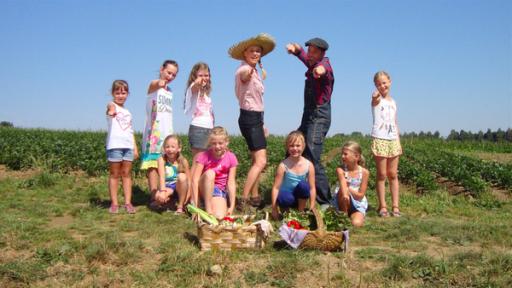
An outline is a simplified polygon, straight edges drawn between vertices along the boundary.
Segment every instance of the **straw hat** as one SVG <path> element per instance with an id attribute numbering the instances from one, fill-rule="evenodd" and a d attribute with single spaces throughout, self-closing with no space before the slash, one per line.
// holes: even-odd
<path id="1" fill-rule="evenodd" d="M 269 53 L 274 49 L 275 45 L 275 41 L 271 35 L 265 33 L 261 33 L 256 36 L 240 42 L 232 46 L 228 51 L 229 54 L 232 58 L 240 60 L 244 60 L 244 52 L 248 47 L 253 46 L 259 46 L 262 48 L 261 57 L 262 57 Z"/>

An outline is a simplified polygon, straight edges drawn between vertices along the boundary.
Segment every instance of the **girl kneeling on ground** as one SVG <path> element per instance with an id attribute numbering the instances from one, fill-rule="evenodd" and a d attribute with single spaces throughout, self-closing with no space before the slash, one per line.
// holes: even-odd
<path id="1" fill-rule="evenodd" d="M 276 173 L 274 184 L 272 190 L 272 217 L 277 220 L 279 216 L 278 205 L 282 211 L 291 208 L 296 208 L 300 211 L 304 211 L 308 198 L 310 203 L 310 209 L 314 209 L 316 201 L 315 174 L 314 165 L 302 155 L 305 148 L 305 140 L 303 134 L 299 131 L 293 131 L 286 137 L 286 148 L 289 156 L 279 164 Z"/>
<path id="2" fill-rule="evenodd" d="M 337 207 L 351 218 L 352 225 L 355 227 L 359 227 L 363 226 L 368 203 L 367 199 L 365 195 L 368 183 L 369 171 L 363 167 L 365 162 L 360 145 L 357 142 L 349 141 L 342 146 L 341 159 L 342 165 L 336 169 L 336 174 L 339 182 L 339 186 L 334 198 L 337 202 Z"/>
<path id="3" fill-rule="evenodd" d="M 236 169 L 238 162 L 235 154 L 228 150 L 229 138 L 225 128 L 217 126 L 213 128 L 208 138 L 208 143 L 209 149 L 196 155 L 194 173 L 192 179 L 192 201 L 194 205 L 198 206 L 200 196 L 204 200 L 205 208 L 208 213 L 214 215 L 216 218 L 221 219 L 228 215 L 232 214 L 235 206 L 236 186 Z"/>

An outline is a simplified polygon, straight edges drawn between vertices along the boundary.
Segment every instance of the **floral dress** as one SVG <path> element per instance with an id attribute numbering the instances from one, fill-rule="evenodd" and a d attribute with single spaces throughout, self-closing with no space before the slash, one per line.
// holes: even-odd
<path id="1" fill-rule="evenodd" d="M 142 160 L 141 169 L 158 168 L 158 159 L 161 155 L 162 151 L 163 140 L 169 135 L 173 133 L 172 108 L 171 103 L 173 96 L 172 92 L 167 89 L 161 88 L 147 96 L 146 109 L 146 121 L 143 133 L 142 154 Z"/>

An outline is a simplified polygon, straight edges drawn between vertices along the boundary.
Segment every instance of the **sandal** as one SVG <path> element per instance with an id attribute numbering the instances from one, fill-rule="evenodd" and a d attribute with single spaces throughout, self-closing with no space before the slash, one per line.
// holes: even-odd
<path id="1" fill-rule="evenodd" d="M 124 206 L 126 210 L 126 211 L 128 214 L 132 214 L 136 213 L 136 209 L 134 208 L 132 204 L 125 204 L 125 206 Z"/>
<path id="2" fill-rule="evenodd" d="M 394 205 L 393 210 L 391 213 L 392 216 L 395 217 L 401 217 L 401 213 L 398 207 L 396 205 L 395 207 Z"/>
<path id="3" fill-rule="evenodd" d="M 379 211 L 378 213 L 379 217 L 389 217 L 389 214 L 386 207 L 382 207 Z"/>
<path id="4" fill-rule="evenodd" d="M 119 206 L 117 205 L 111 205 L 108 211 L 109 211 L 110 214 L 117 214 L 118 212 L 118 210 Z"/>
<path id="5" fill-rule="evenodd" d="M 182 207 L 178 207 L 175 212 L 175 215 L 180 215 L 184 214 L 184 211 Z"/>

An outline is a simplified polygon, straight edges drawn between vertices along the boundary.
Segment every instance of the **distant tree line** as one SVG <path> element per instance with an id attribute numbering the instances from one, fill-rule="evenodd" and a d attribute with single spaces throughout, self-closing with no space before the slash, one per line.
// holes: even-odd
<path id="1" fill-rule="evenodd" d="M 14 127 L 13 123 L 11 122 L 5 121 L 1 121 L 0 123 L 0 127 Z"/>
<path id="2" fill-rule="evenodd" d="M 510 127 L 505 131 L 499 128 L 496 132 L 489 129 L 485 132 L 481 131 L 474 133 L 474 132 L 462 130 L 458 131 L 452 129 L 450 133 L 446 138 L 446 140 L 451 141 L 479 141 L 502 142 L 512 142 L 512 129 Z M 406 138 L 433 139 L 440 139 L 442 138 L 439 131 L 432 132 L 428 131 L 428 132 L 421 131 L 419 132 L 407 132 L 401 133 L 401 137 Z M 360 137 L 371 137 L 368 134 L 364 135 L 360 132 L 353 132 L 349 134 L 339 133 L 334 135 L 334 137 L 340 136 L 341 137 L 345 137 L 347 136 L 355 138 Z"/>
<path id="3" fill-rule="evenodd" d="M 452 129 L 446 140 L 456 140 L 460 141 L 471 140 L 481 141 L 502 142 L 506 141 L 508 142 L 512 142 L 512 129 L 508 128 L 506 131 L 499 129 L 496 131 L 491 131 L 489 128 L 486 132 L 480 131 L 476 133 L 471 132 L 462 130 L 458 132 Z"/>

